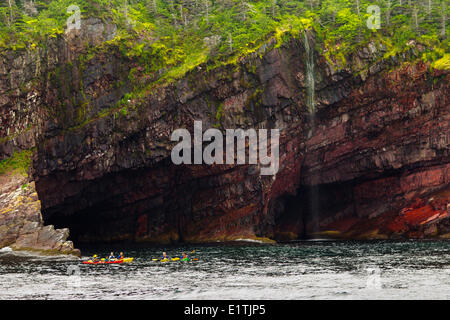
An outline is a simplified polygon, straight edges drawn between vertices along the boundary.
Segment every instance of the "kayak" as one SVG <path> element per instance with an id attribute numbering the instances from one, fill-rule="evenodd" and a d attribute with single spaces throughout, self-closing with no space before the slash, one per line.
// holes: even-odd
<path id="1" fill-rule="evenodd" d="M 111 261 L 99 261 L 93 262 L 92 260 L 84 261 L 83 260 L 83 264 L 116 264 L 127 263 L 132 262 L 134 258 L 125 258 L 123 259 Z"/>
<path id="2" fill-rule="evenodd" d="M 157 259 L 152 259 L 152 261 L 167 262 L 174 261 L 178 261 L 181 259 L 177 257 L 178 258 L 173 258 Z"/>
<path id="3" fill-rule="evenodd" d="M 167 259 L 162 259 L 158 261 L 162 262 L 177 261 L 180 259 L 178 258 L 173 258 L 169 259 L 165 258 Z"/>
<path id="4" fill-rule="evenodd" d="M 167 259 L 152 259 L 152 261 L 164 262 L 177 261 L 198 261 L 198 258 L 190 259 L 171 258 L 169 259 L 165 258 Z"/>
<path id="5" fill-rule="evenodd" d="M 198 258 L 192 258 L 194 259 L 188 258 L 181 259 L 180 257 L 176 257 L 174 258 L 167 258 L 161 259 L 155 258 L 151 260 L 153 261 L 162 262 L 179 261 L 187 262 L 190 261 L 198 261 Z M 189 253 L 193 254 L 197 251 L 194 250 Z"/>

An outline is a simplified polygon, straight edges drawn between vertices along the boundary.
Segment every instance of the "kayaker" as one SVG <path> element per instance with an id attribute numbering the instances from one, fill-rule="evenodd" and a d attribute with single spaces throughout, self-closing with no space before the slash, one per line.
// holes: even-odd
<path id="1" fill-rule="evenodd" d="M 114 253 L 112 252 L 111 251 L 109 258 L 108 256 L 108 261 L 114 261 L 115 259 Z"/>
<path id="2" fill-rule="evenodd" d="M 181 261 L 190 261 L 190 257 L 184 252 L 183 252 L 180 258 Z"/>
<path id="3" fill-rule="evenodd" d="M 167 260 L 170 258 L 168 257 L 166 252 L 163 252 L 161 258 L 161 260 Z"/>
<path id="4" fill-rule="evenodd" d="M 91 260 L 94 262 L 97 262 L 98 260 L 98 256 L 95 254 L 94 254 Z"/>
<path id="5" fill-rule="evenodd" d="M 117 257 L 118 260 L 124 259 L 124 257 L 123 252 L 120 252 L 120 253 Z"/>

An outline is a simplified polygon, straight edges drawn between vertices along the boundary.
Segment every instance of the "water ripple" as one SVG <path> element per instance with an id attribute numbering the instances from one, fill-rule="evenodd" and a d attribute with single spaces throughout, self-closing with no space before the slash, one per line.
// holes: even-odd
<path id="1" fill-rule="evenodd" d="M 0 250 L 0 299 L 203 299 L 418 299 L 450 299 L 450 241 L 408 241 L 402 242 L 380 241 L 368 242 L 316 241 L 271 245 L 248 243 L 221 244 L 197 247 L 121 248 L 116 249 L 136 258 L 132 264 L 112 265 L 83 265 L 77 258 L 62 256 L 41 256 L 24 252 L 16 252 L 6 249 Z M 162 251 L 167 251 L 170 256 L 177 256 L 184 251 L 189 252 L 196 248 L 194 256 L 200 260 L 187 263 L 179 262 L 162 263 L 151 260 L 160 256 Z M 89 255 L 96 253 L 104 256 L 111 252 L 110 248 L 85 248 L 82 254 Z"/>

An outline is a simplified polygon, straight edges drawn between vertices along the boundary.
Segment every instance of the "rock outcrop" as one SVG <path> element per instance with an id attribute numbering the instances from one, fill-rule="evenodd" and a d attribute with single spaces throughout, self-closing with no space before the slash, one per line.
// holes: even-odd
<path id="1" fill-rule="evenodd" d="M 70 254 L 80 256 L 80 250 L 74 249 L 73 242 L 67 240 L 69 233 L 69 229 L 56 229 L 51 225 L 45 226 L 41 215 L 41 208 L 34 182 L 29 182 L 28 178 L 20 174 L 13 174 L 9 175 L 0 175 L 0 248 L 8 246 L 15 250 L 25 250 L 38 252 L 46 254 Z"/>

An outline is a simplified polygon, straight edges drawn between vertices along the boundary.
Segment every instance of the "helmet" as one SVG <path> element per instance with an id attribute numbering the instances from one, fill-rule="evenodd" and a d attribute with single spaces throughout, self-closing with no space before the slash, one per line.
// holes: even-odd
<path id="1" fill-rule="evenodd" d="M 96 253 L 93 257 L 97 257 Z"/>

